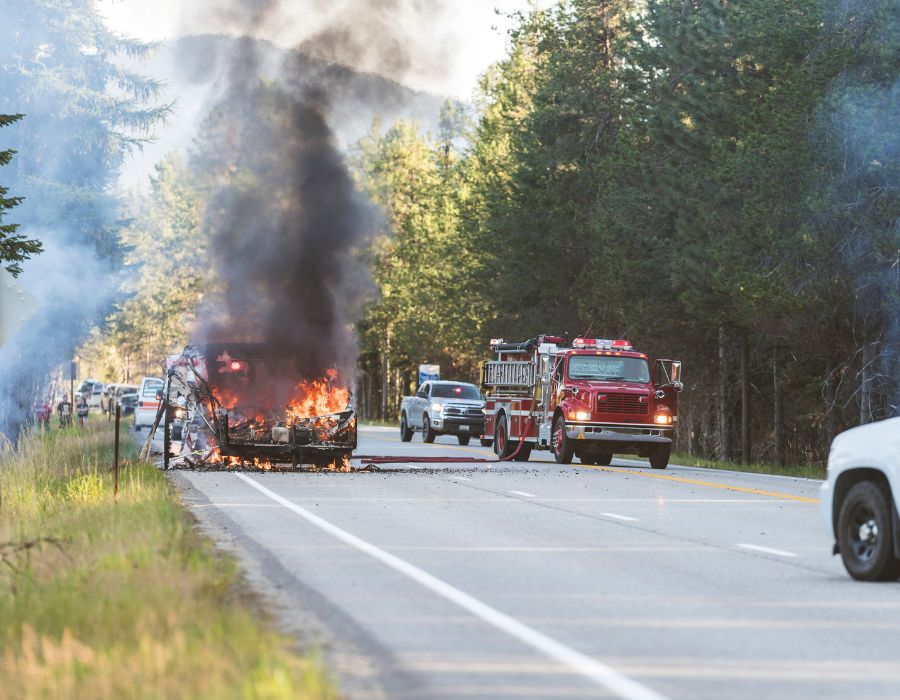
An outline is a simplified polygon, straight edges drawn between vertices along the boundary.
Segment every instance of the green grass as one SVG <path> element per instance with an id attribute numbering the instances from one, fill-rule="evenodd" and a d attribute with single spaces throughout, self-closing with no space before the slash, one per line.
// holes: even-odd
<path id="1" fill-rule="evenodd" d="M 122 437 L 123 464 L 118 498 L 114 498 L 111 468 L 113 435 L 109 423 L 94 424 L 85 430 L 52 430 L 48 435 L 25 439 L 17 452 L 0 452 L 0 699 L 11 698 L 176 698 L 329 699 L 338 697 L 317 659 L 298 655 L 290 640 L 274 631 L 243 584 L 234 560 L 218 553 L 196 531 L 167 481 L 154 466 L 135 461 L 136 450 L 126 430 Z"/>
<path id="2" fill-rule="evenodd" d="M 694 466 L 715 469 L 764 474 L 770 474 L 795 477 L 824 479 L 826 475 L 824 468 L 818 465 L 801 464 L 780 466 L 767 463 L 757 463 L 743 464 L 736 462 L 722 461 L 691 456 L 685 453 L 673 453 L 669 463 L 690 466 Z"/>

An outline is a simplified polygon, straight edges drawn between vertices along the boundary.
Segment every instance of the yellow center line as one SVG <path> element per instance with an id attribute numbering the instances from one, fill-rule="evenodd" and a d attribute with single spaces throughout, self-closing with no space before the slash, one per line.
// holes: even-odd
<path id="1" fill-rule="evenodd" d="M 584 468 L 616 473 L 633 475 L 670 481 L 692 485 L 716 488 L 736 492 L 747 493 L 781 499 L 814 504 L 819 503 L 818 499 L 814 498 L 752 488 L 698 480 L 662 474 L 658 474 L 628 469 L 612 467 L 583 465 L 577 465 Z"/>

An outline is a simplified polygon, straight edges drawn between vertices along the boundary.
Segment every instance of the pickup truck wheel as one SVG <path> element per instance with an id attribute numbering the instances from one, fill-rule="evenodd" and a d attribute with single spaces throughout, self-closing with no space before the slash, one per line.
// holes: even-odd
<path id="1" fill-rule="evenodd" d="M 650 464 L 653 469 L 666 469 L 669 461 L 671 448 L 668 444 L 661 446 L 657 446 L 651 449 L 649 457 Z"/>
<path id="2" fill-rule="evenodd" d="M 896 580 L 900 575 L 900 562 L 894 558 L 893 548 L 892 516 L 889 493 L 874 481 L 860 481 L 850 488 L 840 507 L 837 532 L 839 547 L 845 567 L 850 575 L 857 580 L 870 581 Z"/>
<path id="3" fill-rule="evenodd" d="M 566 435 L 564 418 L 560 415 L 554 421 L 551 435 L 552 451 L 556 462 L 562 464 L 571 464 L 574 456 L 574 447 L 568 439 Z"/>
<path id="4" fill-rule="evenodd" d="M 458 434 L 457 438 L 459 445 L 464 446 L 468 445 L 470 441 L 470 436 L 466 435 Z"/>
<path id="5" fill-rule="evenodd" d="M 404 412 L 401 416 L 400 426 L 401 442 L 411 442 L 413 435 L 413 431 L 408 425 L 407 417 Z"/>
<path id="6" fill-rule="evenodd" d="M 491 447 L 493 444 L 493 440 L 489 438 L 480 438 L 480 443 L 482 447 Z"/>
<path id="7" fill-rule="evenodd" d="M 428 414 L 423 414 L 423 424 L 422 435 L 424 443 L 434 443 L 436 435 L 432 428 L 430 424 L 430 420 Z"/>

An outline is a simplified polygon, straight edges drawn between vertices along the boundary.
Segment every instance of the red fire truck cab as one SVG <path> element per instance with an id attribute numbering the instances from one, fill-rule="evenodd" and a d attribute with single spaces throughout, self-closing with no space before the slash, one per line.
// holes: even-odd
<path id="1" fill-rule="evenodd" d="M 543 335 L 520 343 L 491 340 L 491 349 L 496 358 L 482 364 L 481 386 L 486 399 L 484 444 L 492 443 L 499 458 L 527 461 L 532 450 L 550 450 L 558 463 L 571 463 L 574 457 L 587 464 L 608 465 L 614 454 L 634 454 L 648 458 L 654 469 L 666 469 L 670 455 L 672 439 L 677 422 L 677 395 L 683 388 L 680 362 L 672 360 L 651 360 L 646 354 L 636 351 L 629 341 L 577 338 L 570 343 L 562 336 Z"/>

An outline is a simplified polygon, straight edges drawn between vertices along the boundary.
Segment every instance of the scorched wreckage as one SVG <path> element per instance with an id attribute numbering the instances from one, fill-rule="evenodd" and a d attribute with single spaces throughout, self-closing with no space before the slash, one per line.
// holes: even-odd
<path id="1" fill-rule="evenodd" d="M 216 343 L 200 346 L 189 346 L 182 354 L 167 358 L 167 373 L 158 420 L 164 431 L 164 462 L 168 469 L 172 453 L 172 438 L 180 432 L 182 441 L 179 459 L 188 467 L 219 468 L 251 466 L 272 468 L 280 464 L 344 467 L 357 444 L 357 418 L 350 405 L 350 392 L 340 381 L 336 371 L 330 370 L 321 378 L 299 378 L 294 363 L 268 351 L 264 344 L 246 343 Z"/>

